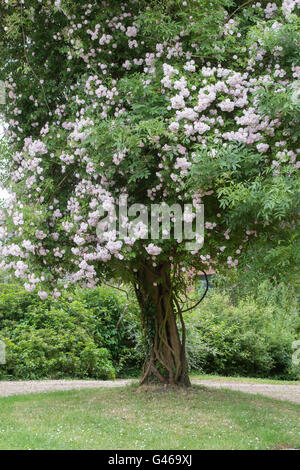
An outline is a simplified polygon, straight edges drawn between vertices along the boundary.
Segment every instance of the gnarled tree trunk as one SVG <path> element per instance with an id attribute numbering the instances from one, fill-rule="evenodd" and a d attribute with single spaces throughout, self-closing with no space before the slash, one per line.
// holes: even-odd
<path id="1" fill-rule="evenodd" d="M 148 384 L 157 382 L 161 382 L 165 384 L 187 386 L 191 385 L 189 378 L 188 373 L 185 349 L 185 328 L 181 312 L 176 312 L 174 304 L 174 299 L 171 285 L 169 264 L 165 264 L 154 268 L 150 266 L 145 266 L 137 272 L 137 281 L 135 287 L 137 297 L 141 310 L 142 320 L 148 348 L 148 352 L 143 369 L 141 384 Z M 182 327 L 182 338 L 180 338 L 176 320 L 178 314 Z"/>

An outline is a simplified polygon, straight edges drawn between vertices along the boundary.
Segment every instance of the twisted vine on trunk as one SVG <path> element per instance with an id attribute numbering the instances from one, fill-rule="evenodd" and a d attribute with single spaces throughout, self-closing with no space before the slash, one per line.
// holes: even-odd
<path id="1" fill-rule="evenodd" d="M 137 297 L 141 310 L 142 320 L 148 346 L 148 353 L 144 364 L 141 384 L 157 382 L 163 382 L 164 384 L 190 386 L 191 384 L 189 379 L 187 365 L 185 349 L 185 327 L 181 312 L 178 305 L 176 310 L 176 302 L 172 290 L 169 265 L 165 264 L 155 268 L 149 266 L 145 266 L 137 272 L 137 281 L 135 287 Z M 178 315 L 182 328 L 182 336 L 180 339 L 176 318 Z"/>

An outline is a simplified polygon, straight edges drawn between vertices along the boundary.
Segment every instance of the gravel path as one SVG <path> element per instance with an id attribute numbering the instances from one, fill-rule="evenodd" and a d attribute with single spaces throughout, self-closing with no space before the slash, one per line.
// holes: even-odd
<path id="1" fill-rule="evenodd" d="M 132 380 L 128 379 L 118 379 L 114 381 L 82 380 L 54 380 L 32 381 L 0 381 L 0 397 L 22 394 L 57 391 L 108 387 L 119 387 L 132 384 Z M 208 387 L 230 389 L 255 394 L 264 395 L 276 399 L 289 401 L 295 403 L 300 404 L 300 385 L 286 385 L 266 384 L 246 382 L 232 382 L 221 380 L 206 380 L 192 379 L 193 384 L 202 385 Z"/>
<path id="2" fill-rule="evenodd" d="M 193 380 L 194 384 L 221 389 L 220 388 L 235 390 L 253 394 L 263 395 L 280 400 L 284 400 L 299 404 L 300 404 L 300 385 L 293 385 L 289 384 L 285 385 L 273 384 L 268 384 L 248 382 L 232 382 L 221 380 L 198 380 L 197 379 Z"/>
<path id="3" fill-rule="evenodd" d="M 118 379 L 114 381 L 86 380 L 49 380 L 27 381 L 0 381 L 0 397 L 3 397 L 11 395 L 46 392 L 57 391 L 62 391 L 80 389 L 98 388 L 107 387 L 119 387 L 131 384 L 131 380 L 122 379 Z"/>

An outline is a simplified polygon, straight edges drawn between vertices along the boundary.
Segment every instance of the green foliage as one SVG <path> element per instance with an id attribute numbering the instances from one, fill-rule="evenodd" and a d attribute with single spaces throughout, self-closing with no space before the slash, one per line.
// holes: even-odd
<path id="1" fill-rule="evenodd" d="M 191 369 L 201 370 L 206 373 L 213 373 L 223 375 L 236 375 L 254 377 L 271 377 L 285 379 L 295 379 L 299 377 L 300 369 L 292 364 L 292 343 L 296 339 L 299 326 L 299 307 L 292 291 L 285 286 L 273 287 L 267 282 L 262 283 L 256 294 L 248 295 L 239 292 L 236 284 L 231 284 L 227 277 L 227 282 L 231 288 L 227 291 L 217 288 L 210 293 L 197 310 L 185 316 L 188 337 L 187 346 L 187 352 L 189 364 Z"/>
<path id="2" fill-rule="evenodd" d="M 7 365 L 0 365 L 0 378 L 28 379 L 77 377 L 84 378 L 111 378 L 115 376 L 136 375 L 141 367 L 145 351 L 144 339 L 139 321 L 139 311 L 136 304 L 122 292 L 106 287 L 78 290 L 69 297 L 64 297 L 57 302 L 49 301 L 41 302 L 36 295 L 28 293 L 16 285 L 0 285 L 0 337 L 7 345 Z M 296 379 L 300 372 L 292 363 L 292 342 L 300 335 L 299 305 L 293 287 L 282 284 L 275 288 L 268 280 L 260 283 L 253 274 L 232 271 L 230 276 L 223 277 L 219 275 L 214 281 L 215 286 L 197 310 L 185 314 L 187 333 L 187 355 L 190 369 L 215 374 Z"/>
<path id="3" fill-rule="evenodd" d="M 95 334 L 96 342 L 109 350 L 115 368 L 118 375 L 127 375 L 139 369 L 142 364 L 143 358 L 143 344 L 140 324 L 139 321 L 139 310 L 135 302 L 131 296 L 128 301 L 124 293 L 112 288 L 105 287 L 101 287 L 96 289 L 90 289 L 78 290 L 77 297 L 80 301 L 84 302 L 87 308 L 93 313 L 95 320 Z"/>
<path id="4" fill-rule="evenodd" d="M 228 271 L 218 275 L 214 282 L 219 287 L 226 290 L 230 295 L 231 300 L 234 302 L 250 294 L 257 296 L 263 287 L 282 284 L 285 286 L 286 291 L 283 295 L 282 288 L 276 290 L 287 299 L 287 305 L 290 298 L 299 297 L 300 291 L 300 279 L 298 267 L 300 263 L 300 239 L 299 234 L 289 232 L 289 228 L 286 226 L 286 238 L 278 240 L 277 244 L 272 245 L 273 241 L 269 240 L 265 237 L 262 243 L 253 245 L 241 259 L 237 270 Z M 273 294 L 276 289 L 272 289 Z M 267 289 L 269 295 L 269 289 Z"/>
<path id="5" fill-rule="evenodd" d="M 126 375 L 135 374 L 142 364 L 143 350 L 142 336 L 138 320 L 138 308 L 132 300 L 128 303 L 126 296 L 113 288 L 101 287 L 93 290 L 87 289 L 79 289 L 73 294 L 66 295 L 57 302 L 50 300 L 41 302 L 37 295 L 28 293 L 16 284 L 0 284 L 0 339 L 6 343 L 7 351 L 7 364 L 0 367 L 0 377 L 9 377 L 31 379 L 46 377 L 73 377 L 112 378 L 116 375 Z"/>
<path id="6" fill-rule="evenodd" d="M 26 379 L 74 377 L 112 378 L 116 375 L 108 349 L 96 343 L 95 321 L 93 312 L 87 309 L 84 303 L 75 299 L 71 300 L 63 299 L 59 302 L 39 302 L 36 296 L 28 294 L 16 285 L 0 285 L 0 338 L 6 343 L 7 357 L 6 365 L 2 365 L 0 369 L 0 377 L 10 377 Z"/>

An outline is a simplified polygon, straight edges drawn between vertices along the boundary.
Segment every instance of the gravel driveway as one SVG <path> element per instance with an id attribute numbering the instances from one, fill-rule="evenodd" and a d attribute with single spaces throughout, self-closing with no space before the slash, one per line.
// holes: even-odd
<path id="1" fill-rule="evenodd" d="M 27 381 L 0 381 L 0 397 L 3 397 L 11 395 L 46 392 L 57 391 L 62 391 L 80 389 L 98 388 L 107 387 L 119 387 L 131 384 L 131 380 L 118 379 L 114 381 L 86 380 L 49 380 Z"/>
<path id="2" fill-rule="evenodd" d="M 132 384 L 132 380 L 126 379 L 118 379 L 114 381 L 82 380 L 54 380 L 32 381 L 0 381 L 0 397 L 22 394 L 57 391 L 108 387 L 119 387 Z M 266 384 L 246 382 L 232 382 L 221 380 L 208 380 L 192 379 L 193 384 L 202 385 L 208 387 L 230 389 L 255 394 L 264 395 L 276 399 L 289 401 L 295 403 L 300 404 L 300 385 L 286 385 Z"/>
<path id="3" fill-rule="evenodd" d="M 245 382 L 232 382 L 221 380 L 197 380 L 197 379 L 192 382 L 198 385 L 203 385 L 208 387 L 229 389 L 254 394 L 264 395 L 273 398 L 280 400 L 284 400 L 299 404 L 300 404 L 300 385 L 293 385 L 289 384 L 285 385 L 269 384 Z"/>

